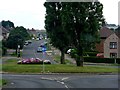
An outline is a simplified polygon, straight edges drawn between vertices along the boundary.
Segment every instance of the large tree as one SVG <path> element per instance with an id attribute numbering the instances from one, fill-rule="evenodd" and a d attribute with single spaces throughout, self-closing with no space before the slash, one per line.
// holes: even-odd
<path id="1" fill-rule="evenodd" d="M 65 31 L 63 26 L 62 25 L 61 12 L 62 8 L 61 3 L 57 2 L 45 2 L 44 6 L 46 7 L 46 15 L 45 19 L 46 17 L 45 24 L 45 28 L 47 32 L 47 34 L 50 39 L 51 44 L 55 47 L 59 49 L 61 52 L 61 64 L 64 64 L 65 63 L 64 56 L 65 50 L 67 46 L 68 48 L 69 42 L 66 31 Z"/>
<path id="2" fill-rule="evenodd" d="M 73 46 L 74 47 L 75 47 L 77 51 L 77 55 L 76 60 L 77 66 L 83 66 L 83 60 L 84 62 L 83 56 L 83 52 L 86 47 L 87 47 L 87 49 L 92 47 L 96 44 L 95 43 L 99 41 L 99 36 L 98 31 L 103 24 L 104 23 L 104 19 L 102 14 L 103 6 L 100 2 L 67 2 L 65 3 L 66 2 L 62 3 L 62 7 L 64 8 L 62 14 L 62 18 L 63 26 L 64 26 L 66 31 L 71 38 L 70 39 Z"/>
<path id="3" fill-rule="evenodd" d="M 14 28 L 14 23 L 8 20 L 9 21 L 4 21 L 4 20 L 1 22 L 3 27 L 8 29 L 13 28 Z"/>
<path id="4" fill-rule="evenodd" d="M 103 10 L 103 5 L 99 2 L 47 2 L 45 3 L 46 9 L 46 19 L 45 24 L 48 35 L 50 38 L 54 46 L 58 47 L 58 48 L 62 46 L 63 44 L 65 48 L 70 45 L 74 48 L 77 50 L 77 54 L 76 61 L 77 66 L 83 66 L 83 52 L 86 48 L 87 46 L 87 49 L 92 48 L 99 39 L 98 31 L 102 25 L 104 21 L 102 10 Z M 63 52 L 62 49 L 61 52 Z M 69 43 L 70 41 L 70 44 Z"/>
<path id="5" fill-rule="evenodd" d="M 16 53 L 17 53 L 17 49 L 19 44 L 21 49 L 23 48 L 24 41 L 30 38 L 30 36 L 27 31 L 24 27 L 20 26 L 21 27 L 17 27 L 10 31 L 9 38 L 8 36 L 7 43 L 7 47 L 12 49 L 16 49 Z"/>

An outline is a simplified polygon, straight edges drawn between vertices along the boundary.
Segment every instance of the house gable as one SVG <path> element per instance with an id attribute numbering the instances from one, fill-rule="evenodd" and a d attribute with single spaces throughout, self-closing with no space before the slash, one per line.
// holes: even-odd
<path id="1" fill-rule="evenodd" d="M 119 43 L 118 44 L 119 41 L 119 37 L 114 33 L 110 35 L 104 42 L 104 57 L 106 58 L 110 58 L 111 57 L 110 54 L 112 53 L 116 53 L 118 55 L 116 56 L 118 59 L 119 55 L 118 51 L 119 47 L 118 49 Z M 114 44 L 115 42 L 116 46 L 115 48 L 111 48 L 111 44 L 110 46 L 111 42 L 112 43 Z"/>

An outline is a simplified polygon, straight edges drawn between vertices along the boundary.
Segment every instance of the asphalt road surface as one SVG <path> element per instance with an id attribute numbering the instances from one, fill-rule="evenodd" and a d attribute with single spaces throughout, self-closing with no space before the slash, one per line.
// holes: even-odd
<path id="1" fill-rule="evenodd" d="M 48 56 L 46 52 L 44 54 L 41 52 L 38 53 L 37 50 L 38 46 L 42 45 L 40 44 L 44 42 L 44 40 L 38 40 L 40 41 L 33 40 L 31 44 L 28 45 L 23 48 L 22 58 L 35 58 L 46 59 L 50 60 L 52 64 L 56 64 L 55 63 L 52 58 Z"/>
<path id="2" fill-rule="evenodd" d="M 3 74 L 3 78 L 8 80 L 8 84 L 2 88 L 68 88 L 66 89 L 73 88 L 118 88 L 118 75 L 93 75 L 77 74 L 66 74 L 58 75 L 60 74 L 52 75 L 47 75 L 43 74 L 39 75 L 21 75 L 23 74 L 19 75 L 7 74 Z"/>

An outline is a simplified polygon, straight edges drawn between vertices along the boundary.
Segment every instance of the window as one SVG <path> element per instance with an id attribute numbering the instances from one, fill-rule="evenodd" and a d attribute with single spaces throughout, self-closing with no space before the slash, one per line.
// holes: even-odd
<path id="1" fill-rule="evenodd" d="M 117 58 L 117 53 L 110 53 L 110 58 Z"/>
<path id="2" fill-rule="evenodd" d="M 110 49 L 117 49 L 117 42 L 110 42 Z"/>

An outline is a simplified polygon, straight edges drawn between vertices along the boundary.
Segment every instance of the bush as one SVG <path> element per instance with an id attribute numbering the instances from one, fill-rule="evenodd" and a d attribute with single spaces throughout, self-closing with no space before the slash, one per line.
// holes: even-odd
<path id="1" fill-rule="evenodd" d="M 92 57 L 84 57 L 84 62 L 88 62 L 99 63 L 115 63 L 115 59 L 113 58 L 104 58 Z M 117 58 L 116 61 L 116 63 L 120 64 L 120 58 Z"/>
<path id="2" fill-rule="evenodd" d="M 84 52 L 85 57 L 87 55 L 92 56 L 96 56 L 98 52 Z"/>
<path id="3" fill-rule="evenodd" d="M 76 55 L 77 51 L 74 49 L 72 49 L 70 53 L 71 58 L 76 58 L 76 57 L 77 53 Z"/>

